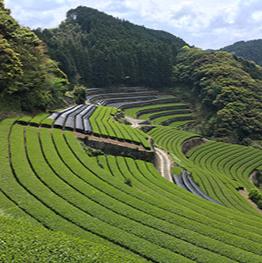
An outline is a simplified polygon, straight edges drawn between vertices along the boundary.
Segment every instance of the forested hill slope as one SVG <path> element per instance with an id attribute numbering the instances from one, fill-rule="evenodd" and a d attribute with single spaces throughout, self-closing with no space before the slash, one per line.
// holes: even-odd
<path id="1" fill-rule="evenodd" d="M 257 64 L 262 65 L 262 39 L 257 39 L 259 40 L 242 41 L 234 43 L 234 44 L 223 48 L 223 50 L 228 51 L 232 53 L 245 59 L 252 60 L 257 63 Z"/>
<path id="2" fill-rule="evenodd" d="M 0 0 L 0 117 L 2 112 L 9 111 L 12 107 L 12 110 L 21 110 L 31 111 L 35 109 L 45 109 L 53 104 L 57 105 L 64 91 L 65 84 L 67 83 L 67 79 L 63 72 L 57 68 L 57 64 L 46 55 L 46 50 L 45 46 L 34 33 L 27 28 L 20 26 L 11 16 L 9 10 L 4 7 L 3 0 Z"/>
<path id="3" fill-rule="evenodd" d="M 48 30 L 35 30 L 38 36 L 47 43 L 50 56 L 59 62 L 63 71 L 67 74 L 71 82 L 75 83 L 79 82 L 93 87 L 106 87 L 121 84 L 144 85 L 154 87 L 162 87 L 171 83 L 172 67 L 178 49 L 185 45 L 184 41 L 168 33 L 162 31 L 158 31 L 135 25 L 129 22 L 115 18 L 106 14 L 90 8 L 81 6 L 68 12 L 66 20 L 60 24 L 59 28 Z"/>
<path id="4" fill-rule="evenodd" d="M 190 99 L 199 106 L 200 114 L 197 124 L 200 132 L 206 136 L 222 137 L 232 142 L 250 144 L 250 139 L 261 140 L 262 122 L 262 68 L 254 63 L 242 59 L 224 51 L 205 51 L 195 48 L 184 47 L 178 54 L 176 64 L 174 67 L 174 81 L 180 84 L 185 84 L 183 89 L 176 93 L 184 93 L 188 94 Z M 181 86 L 176 84 L 175 87 Z"/>

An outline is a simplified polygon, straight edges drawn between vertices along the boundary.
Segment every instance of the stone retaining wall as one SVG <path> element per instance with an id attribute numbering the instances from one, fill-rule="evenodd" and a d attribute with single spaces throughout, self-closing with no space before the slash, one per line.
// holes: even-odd
<path id="1" fill-rule="evenodd" d="M 207 139 L 206 139 L 202 137 L 193 137 L 195 138 L 191 138 L 185 141 L 182 146 L 182 151 L 184 155 L 185 153 L 185 155 L 193 148 L 206 142 L 207 142 Z"/>
<path id="2" fill-rule="evenodd" d="M 122 144 L 123 145 L 116 143 L 112 143 L 104 141 L 98 140 L 94 137 L 87 137 L 83 139 L 83 140 L 86 145 L 92 148 L 98 149 L 103 151 L 106 155 L 107 154 L 118 156 L 122 156 L 129 157 L 142 160 L 151 162 L 155 163 L 155 153 L 153 150 L 151 151 L 144 150 L 140 148 L 135 146 L 131 148 Z"/>

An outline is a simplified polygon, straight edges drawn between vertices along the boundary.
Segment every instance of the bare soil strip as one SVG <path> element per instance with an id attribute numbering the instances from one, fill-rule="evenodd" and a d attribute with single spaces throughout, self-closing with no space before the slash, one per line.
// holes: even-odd
<path id="1" fill-rule="evenodd" d="M 144 120 L 137 119 L 126 116 L 125 119 L 129 122 L 131 123 L 133 128 L 137 128 L 141 125 L 140 124 L 144 122 Z"/>
<path id="2" fill-rule="evenodd" d="M 166 152 L 158 148 L 155 148 L 155 151 L 157 156 L 159 160 L 159 167 L 158 167 L 160 172 L 162 176 L 171 182 L 173 182 L 171 170 L 172 166 L 172 162 L 170 158 Z"/>

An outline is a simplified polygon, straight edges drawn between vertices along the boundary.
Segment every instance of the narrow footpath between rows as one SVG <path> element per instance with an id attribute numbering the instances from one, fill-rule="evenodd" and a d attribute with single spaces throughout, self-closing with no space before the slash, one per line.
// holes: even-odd
<path id="1" fill-rule="evenodd" d="M 125 116 L 125 119 L 130 123 L 131 123 L 133 128 L 137 128 L 140 127 L 140 124 L 145 121 L 143 120 L 137 119 L 129 117 L 130 116 Z"/>
<path id="2" fill-rule="evenodd" d="M 167 153 L 159 148 L 156 148 L 155 146 L 155 151 L 159 161 L 159 166 L 158 168 L 162 176 L 164 177 L 171 182 L 173 182 L 171 171 L 172 166 L 172 162 L 169 157 Z"/>
<path id="3" fill-rule="evenodd" d="M 158 162 L 158 167 L 157 167 L 161 175 L 165 178 L 171 182 L 173 182 L 171 170 L 172 166 L 172 162 L 171 159 L 165 151 L 159 148 L 156 148 L 155 146 L 155 152 L 158 159 L 157 164 Z M 126 120 L 131 123 L 133 128 L 139 128 L 144 121 L 144 120 L 137 119 L 126 116 Z"/>

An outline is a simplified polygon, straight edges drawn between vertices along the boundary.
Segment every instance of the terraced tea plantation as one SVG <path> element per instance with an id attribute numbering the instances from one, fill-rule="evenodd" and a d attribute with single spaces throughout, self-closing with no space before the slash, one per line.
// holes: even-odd
<path id="1" fill-rule="evenodd" d="M 192 111 L 187 104 L 176 102 L 178 103 L 174 103 L 175 99 L 173 101 L 171 100 L 167 103 L 160 101 L 156 101 L 151 105 L 139 107 L 133 107 L 129 108 L 128 105 L 124 106 L 126 114 L 133 117 L 133 118 L 137 118 L 148 121 L 154 125 L 161 125 L 166 126 L 177 127 L 182 126 L 189 123 L 193 121 Z"/>
<path id="2" fill-rule="evenodd" d="M 120 123 L 112 118 L 117 114 L 117 109 L 113 107 L 98 106 L 96 110 L 90 118 L 90 121 L 92 128 L 93 133 L 98 135 L 107 136 L 111 138 L 128 141 L 129 142 L 143 145 L 145 148 L 150 149 L 150 145 L 148 140 L 148 136 L 144 133 L 137 129 L 133 129 L 133 128 L 127 125 Z"/>
<path id="3" fill-rule="evenodd" d="M 36 262 L 40 259 L 44 262 L 155 262 L 229 262 L 262 263 L 262 217 L 258 209 L 239 193 L 239 189 L 247 191 L 255 187 L 250 181 L 249 176 L 262 166 L 262 151 L 254 148 L 202 140 L 200 144 L 185 150 L 185 143 L 200 136 L 180 129 L 194 120 L 191 108 L 174 97 L 139 89 L 106 94 L 102 91 L 95 89 L 89 91 L 86 105 L 74 105 L 51 113 L 12 119 L 6 119 L 0 122 L 0 209 L 5 216 L 1 216 L 1 233 L 0 238 L 4 245 L 0 244 L 0 262 Z M 142 147 L 146 151 L 153 151 L 155 147 L 160 147 L 168 153 L 173 161 L 173 173 L 174 181 L 185 172 L 192 174 L 192 183 L 208 198 L 204 198 L 193 191 L 189 192 L 182 180 L 180 186 L 165 179 L 158 171 L 158 166 L 155 160 L 149 161 L 128 157 L 121 153 L 104 154 L 102 150 L 89 149 L 84 143 L 91 136 L 105 143 L 119 142 Z M 125 119 L 122 108 L 131 119 Z M 149 133 L 142 132 L 140 125 Z M 17 247 L 19 242 L 23 244 L 22 248 Z M 17 242 L 12 242 L 14 235 Z M 17 226 L 17 233 L 13 225 Z M 23 238 L 23 231 L 27 234 Z"/>
<path id="4" fill-rule="evenodd" d="M 192 173 L 194 179 L 203 191 L 211 197 L 224 205 L 244 212 L 257 213 L 244 198 L 240 194 L 237 190 L 247 187 L 247 190 L 255 186 L 250 183 L 247 173 L 251 173 L 258 168 L 262 161 L 261 150 L 257 150 L 253 148 L 214 142 L 208 142 L 194 148 L 187 155 L 191 157 L 189 158 L 183 153 L 182 148 L 183 143 L 187 140 L 197 137 L 197 135 L 188 132 L 176 130 L 175 128 L 167 127 L 158 127 L 148 132 L 154 139 L 156 143 L 171 153 L 176 163 L 181 167 L 184 168 Z M 248 159 L 242 159 L 244 151 L 250 156 L 256 157 L 253 161 L 248 163 Z M 224 147 L 224 152 L 231 151 L 231 154 L 227 155 L 219 151 L 219 149 Z M 242 157 L 237 158 L 233 154 L 233 149 L 235 150 L 235 154 Z M 215 152 L 209 153 L 209 152 L 213 146 Z M 202 148 L 205 149 L 203 153 Z M 234 171 L 237 173 L 233 175 Z"/>

